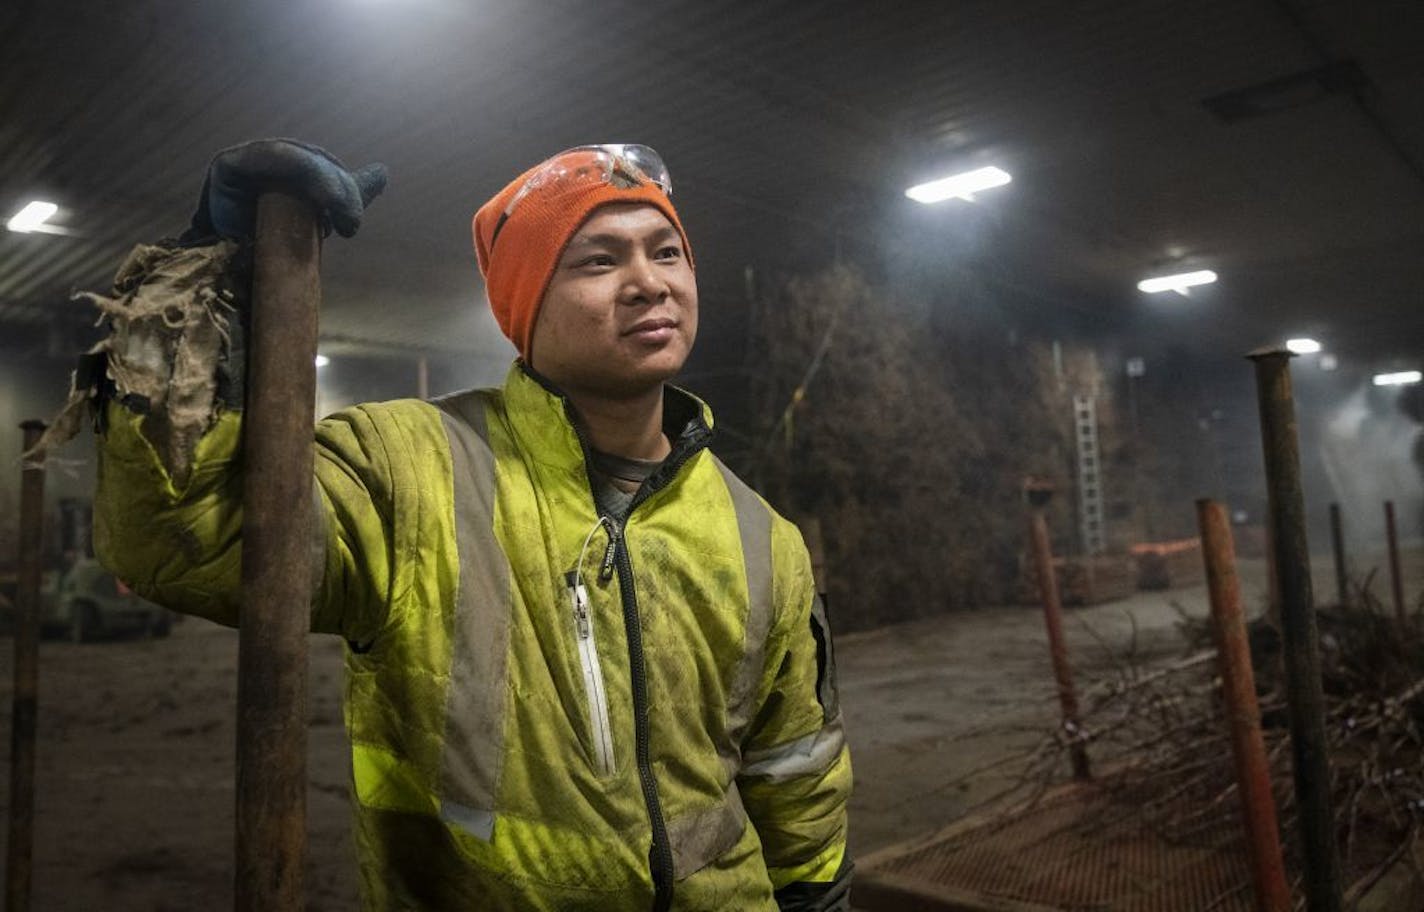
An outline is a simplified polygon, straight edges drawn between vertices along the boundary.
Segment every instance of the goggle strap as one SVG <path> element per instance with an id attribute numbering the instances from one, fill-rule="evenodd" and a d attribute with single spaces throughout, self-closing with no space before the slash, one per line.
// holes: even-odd
<path id="1" fill-rule="evenodd" d="M 492 231 L 488 249 L 492 253 L 493 248 L 502 229 L 510 217 L 510 212 L 507 210 L 502 212 Z"/>

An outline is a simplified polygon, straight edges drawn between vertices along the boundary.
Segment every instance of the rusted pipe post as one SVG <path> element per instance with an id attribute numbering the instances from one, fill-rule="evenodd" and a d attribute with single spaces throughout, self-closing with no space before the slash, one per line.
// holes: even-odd
<path id="1" fill-rule="evenodd" d="M 261 198 L 258 211 L 244 436 L 243 603 L 239 643 L 236 909 L 240 912 L 296 912 L 304 908 L 306 780 L 306 660 L 311 587 L 314 365 L 318 326 L 320 241 L 314 214 L 305 203 L 286 195 L 268 194 Z"/>
<path id="2" fill-rule="evenodd" d="M 1269 518 L 1266 524 L 1266 553 L 1268 576 L 1268 614 L 1273 625 L 1279 628 L 1281 621 L 1281 599 L 1276 552 L 1276 535 L 1273 525 L 1273 519 Z"/>
<path id="3" fill-rule="evenodd" d="M 1400 565 L 1394 504 L 1392 500 L 1385 500 L 1384 507 L 1386 525 L 1388 556 L 1396 619 L 1401 628 L 1406 624 L 1406 614 Z"/>
<path id="4" fill-rule="evenodd" d="M 1343 608 L 1349 604 L 1347 568 L 1345 553 L 1342 521 L 1339 503 L 1331 503 L 1329 509 L 1330 524 L 1335 573 L 1336 577 L 1338 605 Z"/>
<path id="5" fill-rule="evenodd" d="M 1059 698 L 1063 728 L 1070 741 L 1070 755 L 1074 778 L 1081 781 L 1091 779 L 1090 765 L 1084 742 L 1075 688 L 1062 625 L 1062 609 L 1054 571 L 1051 543 L 1043 507 L 1051 493 L 1050 488 L 1025 486 L 1030 502 L 1030 541 L 1043 607 L 1051 660 Z"/>
<path id="6" fill-rule="evenodd" d="M 1281 632 L 1286 673 L 1295 789 L 1302 844 L 1305 893 L 1309 912 L 1342 912 L 1342 877 L 1333 818 L 1318 640 L 1314 609 L 1296 424 L 1289 366 L 1290 352 L 1264 349 L 1248 356 L 1255 362 L 1259 408 L 1281 609 Z"/>
<path id="7" fill-rule="evenodd" d="M 1240 793 L 1255 891 L 1257 912 L 1289 912 L 1292 898 L 1284 871 L 1274 798 L 1271 787 L 1269 764 L 1262 734 L 1248 636 L 1242 610 L 1231 528 L 1224 506 L 1205 499 L 1196 501 L 1210 602 L 1216 638 L 1225 707 Z"/>
<path id="8" fill-rule="evenodd" d="M 39 607 L 43 535 L 45 469 L 42 461 L 23 464 L 19 520 L 19 580 L 14 615 L 14 689 L 12 698 L 9 813 L 5 894 L 5 912 L 26 912 L 30 906 L 33 864 L 34 787 L 38 678 Z M 23 435 L 22 453 L 29 453 L 40 440 L 46 425 L 37 419 L 21 423 Z"/>

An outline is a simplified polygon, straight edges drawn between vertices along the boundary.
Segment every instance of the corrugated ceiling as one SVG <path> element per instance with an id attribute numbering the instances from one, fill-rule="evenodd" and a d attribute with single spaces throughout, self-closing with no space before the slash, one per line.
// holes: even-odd
<path id="1" fill-rule="evenodd" d="M 516 2 L 512 0 L 310 0 L 227 3 L 151 0 L 123 3 L 16 0 L 0 12 L 0 212 L 41 194 L 59 201 L 68 236 L 0 233 L 0 325 L 48 320 L 76 287 L 102 286 L 129 244 L 181 230 L 211 152 L 257 135 L 293 135 L 323 144 L 354 163 L 386 160 L 394 179 L 357 240 L 327 245 L 325 334 L 351 342 L 446 351 L 504 353 L 482 304 L 468 236 L 472 210 L 514 173 L 548 153 L 582 141 L 639 139 L 660 149 L 672 165 L 679 203 L 698 249 L 705 295 L 736 296 L 745 264 L 771 272 L 815 244 L 898 250 L 908 230 L 929 253 L 922 270 L 986 268 L 1067 309 L 1101 308 L 1105 325 L 1143 305 L 1132 286 L 1146 273 L 1178 263 L 1216 268 L 1223 282 L 1203 295 L 1202 345 L 1245 347 L 1302 330 L 1327 335 L 1335 347 L 1387 360 L 1417 352 L 1424 330 L 1418 307 L 1424 264 L 1424 3 L 1329 0 L 1117 0 L 925 3 Z M 1359 100 L 1340 93 L 1254 120 L 1226 125 L 1202 106 L 1203 98 L 1316 66 L 1329 59 L 1355 59 L 1371 85 Z M 906 183 L 954 166 L 1000 161 L 1016 176 L 1010 191 L 982 201 L 980 211 L 915 212 L 899 195 Z M 934 254 L 933 233 L 945 232 L 945 253 Z"/>

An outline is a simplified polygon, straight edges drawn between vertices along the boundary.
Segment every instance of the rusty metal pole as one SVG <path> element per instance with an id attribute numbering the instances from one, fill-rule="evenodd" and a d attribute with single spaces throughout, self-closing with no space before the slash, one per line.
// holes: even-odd
<path id="1" fill-rule="evenodd" d="M 1288 912 L 1291 908 L 1291 895 L 1285 874 L 1269 766 L 1262 733 L 1247 631 L 1243 616 L 1232 535 L 1227 512 L 1221 504 L 1205 499 L 1197 501 L 1198 519 L 1223 685 L 1223 694 L 1241 799 L 1258 912 Z"/>
<path id="2" fill-rule="evenodd" d="M 42 556 L 45 470 L 42 462 L 22 466 L 19 524 L 19 575 L 14 617 L 14 689 L 12 698 L 9 809 L 5 894 L 5 912 L 26 912 L 30 906 L 33 865 L 34 786 L 38 680 L 39 605 Z M 22 422 L 23 439 L 22 454 L 32 451 L 46 428 L 44 422 L 33 420 Z"/>
<path id="3" fill-rule="evenodd" d="M 1329 513 L 1334 564 L 1337 586 L 1338 605 L 1342 608 L 1349 604 L 1347 567 L 1345 552 L 1342 520 L 1340 507 L 1339 503 L 1330 503 Z"/>
<path id="4" fill-rule="evenodd" d="M 1091 778 L 1090 764 L 1083 741 L 1079 710 L 1062 624 L 1062 609 L 1053 567 L 1053 558 L 1046 519 L 1042 509 L 1034 508 L 1030 510 L 1030 539 L 1043 606 L 1051 659 L 1059 697 L 1063 727 L 1070 740 L 1070 752 L 1074 779 L 1087 780 Z"/>
<path id="5" fill-rule="evenodd" d="M 1399 555 L 1394 502 L 1387 499 L 1384 503 L 1388 553 L 1393 598 L 1397 623 L 1402 627 L 1406 622 L 1406 615 Z"/>
<path id="6" fill-rule="evenodd" d="M 237 856 L 235 894 L 237 912 L 296 912 L 304 908 L 306 781 L 306 671 L 311 575 L 314 367 L 317 338 L 320 242 L 314 214 L 305 203 L 286 195 L 268 194 L 259 199 L 244 432 L 243 602 L 239 646 L 237 777 Z"/>
<path id="7" fill-rule="evenodd" d="M 1281 630 L 1286 673 L 1295 789 L 1302 845 L 1304 881 L 1308 912 L 1342 912 L 1342 876 L 1333 817 L 1318 639 L 1313 599 L 1297 433 L 1289 365 L 1290 352 L 1264 349 L 1249 356 L 1255 365 L 1269 501 L 1275 544 L 1274 555 L 1281 605 Z"/>
<path id="8" fill-rule="evenodd" d="M 1281 601 L 1280 586 L 1276 553 L 1276 535 L 1273 525 L 1274 519 L 1269 517 L 1266 526 L 1266 552 L 1268 576 L 1268 611 L 1270 619 L 1273 625 L 1279 628 L 1281 624 Z"/>

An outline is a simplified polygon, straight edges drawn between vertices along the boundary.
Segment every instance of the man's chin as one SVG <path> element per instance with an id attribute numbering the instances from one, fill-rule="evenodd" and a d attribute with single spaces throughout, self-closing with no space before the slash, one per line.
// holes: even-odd
<path id="1" fill-rule="evenodd" d="M 605 387 L 612 393 L 622 398 L 633 398 L 644 395 L 676 377 L 685 363 L 686 357 L 653 357 L 642 359 L 614 377 L 609 377 Z"/>
<path id="2" fill-rule="evenodd" d="M 647 382 L 658 383 L 667 381 L 678 374 L 682 369 L 690 353 L 690 347 L 679 344 L 671 344 L 655 351 L 641 353 L 630 359 L 626 369 L 626 376 L 638 378 L 639 382 Z"/>

